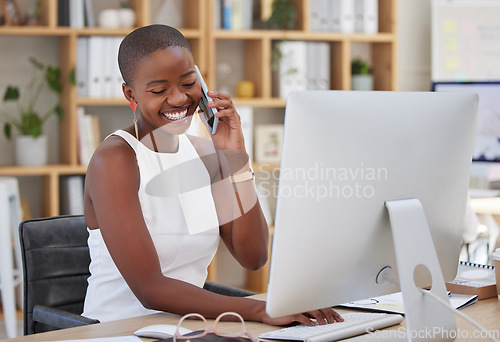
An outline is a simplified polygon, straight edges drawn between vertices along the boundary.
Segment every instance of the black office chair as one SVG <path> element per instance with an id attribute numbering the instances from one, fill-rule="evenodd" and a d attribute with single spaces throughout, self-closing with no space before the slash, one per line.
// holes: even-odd
<path id="1" fill-rule="evenodd" d="M 48 331 L 97 323 L 100 321 L 81 316 L 87 287 L 87 279 L 90 275 L 89 271 L 90 257 L 87 243 L 88 235 L 87 229 L 83 216 L 62 216 L 24 220 L 20 225 L 20 235 L 23 260 L 24 286 L 24 335 Z M 242 297 L 256 294 L 245 290 L 207 281 L 203 287 L 207 290 L 224 295 Z"/>
<path id="2" fill-rule="evenodd" d="M 86 291 L 90 260 L 89 249 L 87 244 L 88 234 L 83 216 L 60 216 L 54 217 L 31 219 L 20 222 L 20 236 L 23 261 L 24 287 L 24 334 L 28 335 L 36 333 L 96 323 L 100 321 L 81 316 Z"/>

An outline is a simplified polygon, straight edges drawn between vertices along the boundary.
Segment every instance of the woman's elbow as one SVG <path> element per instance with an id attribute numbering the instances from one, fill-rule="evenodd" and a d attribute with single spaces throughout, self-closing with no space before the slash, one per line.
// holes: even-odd
<path id="1" fill-rule="evenodd" d="M 157 304 L 157 300 L 155 300 L 155 296 L 151 295 L 149 295 L 146 293 L 143 292 L 135 295 L 144 308 L 151 310 L 158 310 Z"/>
<path id="2" fill-rule="evenodd" d="M 267 250 L 262 253 L 259 253 L 252 256 L 246 259 L 244 263 L 242 263 L 242 266 L 248 270 L 252 271 L 256 271 L 260 269 L 267 263 L 268 259 L 268 255 Z"/>
<path id="3" fill-rule="evenodd" d="M 155 281 L 150 281 L 148 286 L 146 282 L 138 286 L 131 287 L 132 291 L 137 299 L 142 305 L 144 308 L 152 310 L 162 310 L 158 307 L 160 306 L 159 299 L 164 297 L 158 294 L 165 292 L 160 290 L 165 288 L 165 286 L 161 286 L 160 284 L 156 285 L 152 285 Z"/>

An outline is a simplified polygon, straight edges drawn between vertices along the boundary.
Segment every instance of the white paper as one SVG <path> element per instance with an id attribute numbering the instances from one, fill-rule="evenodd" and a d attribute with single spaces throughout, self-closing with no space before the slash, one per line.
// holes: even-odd
<path id="1" fill-rule="evenodd" d="M 398 292 L 390 294 L 376 297 L 368 299 L 351 302 L 339 305 L 343 307 L 356 308 L 392 313 L 405 314 L 403 301 L 402 292 Z M 452 294 L 450 297 L 450 303 L 455 309 L 459 309 L 475 302 L 477 299 L 477 295 L 460 295 Z"/>
<path id="2" fill-rule="evenodd" d="M 115 337 L 98 338 L 84 339 L 78 339 L 72 340 L 58 341 L 61 342 L 84 342 L 82 341 L 89 342 L 138 342 L 142 342 L 142 341 L 139 337 L 133 336 L 117 336 Z M 50 342 L 50 340 L 46 340 L 48 341 L 43 341 L 46 342 Z"/>

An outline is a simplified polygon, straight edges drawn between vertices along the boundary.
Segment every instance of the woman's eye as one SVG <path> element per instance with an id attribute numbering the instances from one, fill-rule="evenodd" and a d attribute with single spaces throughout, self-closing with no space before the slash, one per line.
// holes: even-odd
<path id="1" fill-rule="evenodd" d="M 161 90 L 151 90 L 150 92 L 154 94 L 161 94 L 165 92 L 165 89 Z"/>
<path id="2" fill-rule="evenodd" d="M 184 84 L 185 87 L 191 87 L 195 85 L 196 81 L 192 81 L 194 82 L 188 84 Z"/>

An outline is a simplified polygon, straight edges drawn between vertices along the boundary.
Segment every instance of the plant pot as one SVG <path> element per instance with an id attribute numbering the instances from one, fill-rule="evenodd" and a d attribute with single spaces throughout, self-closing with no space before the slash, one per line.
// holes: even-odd
<path id="1" fill-rule="evenodd" d="M 352 75 L 352 90 L 373 90 L 373 76 L 371 75 Z"/>
<path id="2" fill-rule="evenodd" d="M 20 166 L 37 166 L 46 165 L 48 160 L 47 147 L 47 138 L 44 134 L 36 138 L 29 135 L 17 135 L 15 141 L 15 148 L 16 164 Z"/>

